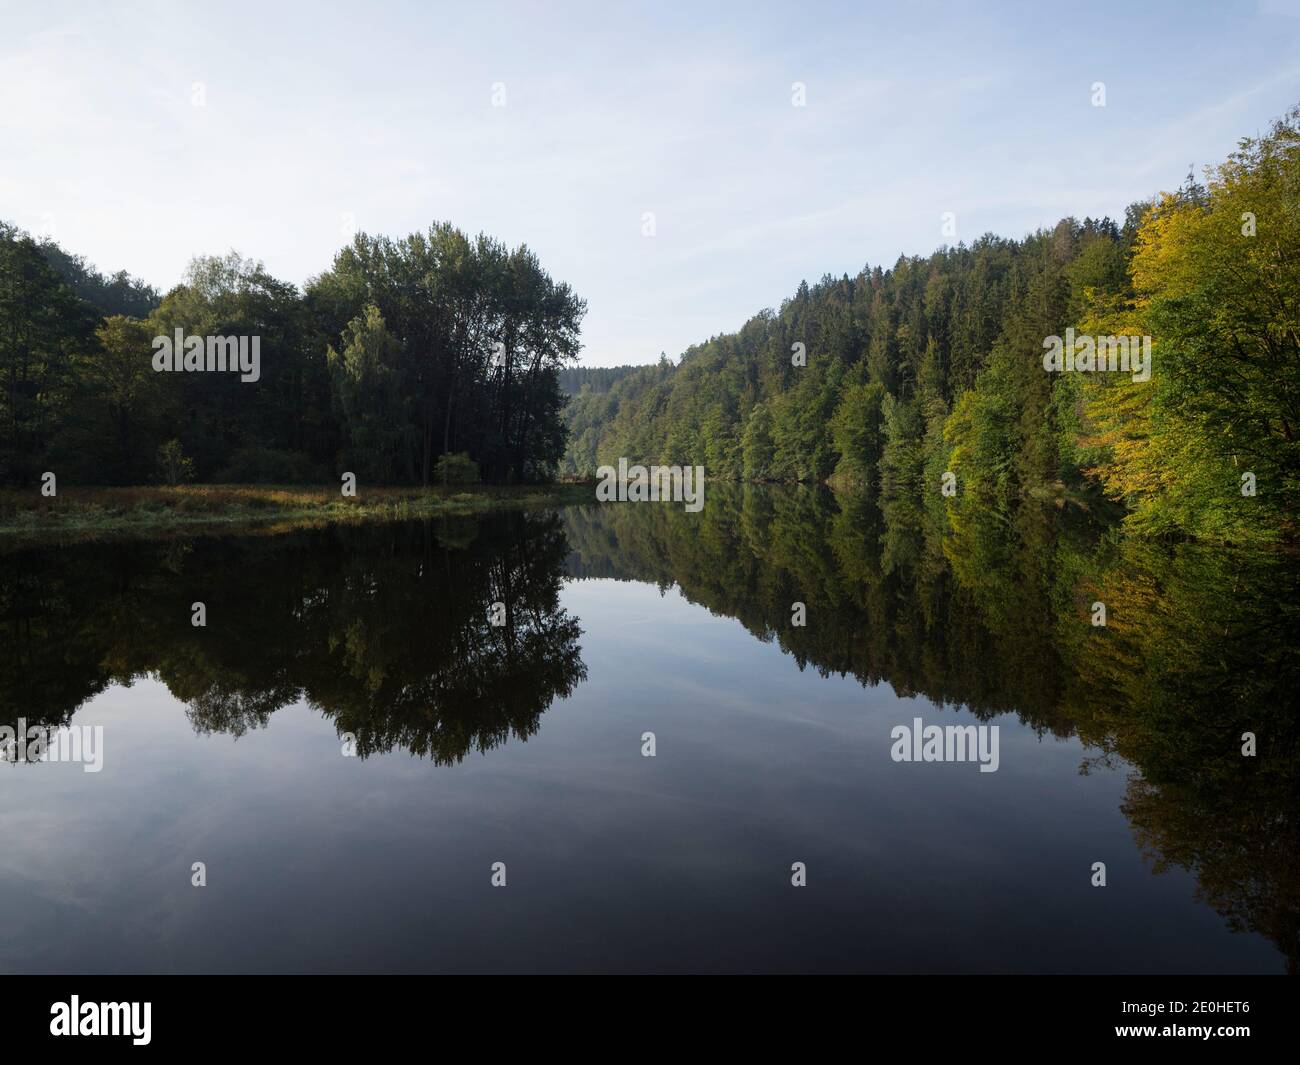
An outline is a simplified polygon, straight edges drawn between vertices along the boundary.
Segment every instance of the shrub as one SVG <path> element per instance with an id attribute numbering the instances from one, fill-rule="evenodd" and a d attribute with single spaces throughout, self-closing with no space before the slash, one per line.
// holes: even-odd
<path id="1" fill-rule="evenodd" d="M 445 454 L 439 458 L 435 468 L 436 479 L 442 484 L 470 484 L 480 482 L 479 465 L 471 460 L 467 452 Z"/>

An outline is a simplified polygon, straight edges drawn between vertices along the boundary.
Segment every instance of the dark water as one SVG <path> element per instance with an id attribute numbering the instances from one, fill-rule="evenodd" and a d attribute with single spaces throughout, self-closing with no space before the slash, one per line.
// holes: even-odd
<path id="1" fill-rule="evenodd" d="M 712 487 L 703 513 L 656 503 L 270 535 L 70 546 L 0 553 L 0 722 L 103 726 L 102 769 L 72 763 L 0 764 L 0 971 L 847 970 L 882 972 L 1284 972 L 1300 958 L 1295 557 L 1281 554 L 1137 543 L 1042 512 L 962 516 L 943 529 L 931 515 L 808 491 L 726 491 Z M 891 729 L 923 723 L 998 726 L 998 771 L 971 762 L 894 762 Z M 207 626 L 191 625 L 192 602 L 206 604 Z M 1091 624 L 1093 602 L 1107 604 L 1106 627 Z M 1257 755 L 1242 757 L 1242 733 L 1257 735 Z M 192 886 L 193 863 L 206 863 L 206 887 Z M 805 863 L 807 887 L 792 886 L 794 862 Z M 505 862 L 506 887 L 491 885 L 495 862 Z M 1095 862 L 1105 862 L 1106 886 L 1092 886 Z"/>

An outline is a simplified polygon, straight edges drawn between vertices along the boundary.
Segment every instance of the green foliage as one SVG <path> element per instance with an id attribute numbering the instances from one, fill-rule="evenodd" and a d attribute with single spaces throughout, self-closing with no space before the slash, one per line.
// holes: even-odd
<path id="1" fill-rule="evenodd" d="M 40 246 L 28 236 L 0 222 L 0 483 L 32 484 L 48 466 L 48 457 L 62 429 L 63 416 L 78 394 L 73 368 L 75 359 L 95 349 L 95 312 L 76 296 L 50 265 Z"/>
<path id="2" fill-rule="evenodd" d="M 231 456 L 229 464 L 219 471 L 214 479 L 217 483 L 234 484 L 264 484 L 287 485 L 320 483 L 332 478 L 332 472 L 314 463 L 306 453 L 257 446 L 238 448 Z"/>
<path id="3" fill-rule="evenodd" d="M 1206 187 L 1193 183 L 1147 210 L 1137 232 L 1132 267 L 1134 299 L 1125 305 L 1100 305 L 1095 312 L 1100 327 L 1152 335 L 1154 368 L 1151 383 L 1089 382 L 1087 412 L 1096 434 L 1091 442 L 1102 450 L 1095 469 L 1108 491 L 1131 507 L 1130 525 L 1144 531 L 1233 540 L 1295 538 L 1300 514 L 1300 259 L 1300 111 L 1297 107 L 1264 138 L 1247 140 L 1223 165 L 1210 171 Z M 1254 475 L 1255 495 L 1242 492 L 1245 474 Z"/>
<path id="4" fill-rule="evenodd" d="M 180 441 L 174 439 L 166 442 L 158 448 L 156 460 L 159 475 L 163 483 L 174 486 L 185 483 L 193 479 L 194 473 L 194 462 L 185 456 Z"/>
<path id="5" fill-rule="evenodd" d="M 480 481 L 479 465 L 472 461 L 466 452 L 444 454 L 439 459 L 435 471 L 436 479 L 443 484 L 474 484 Z"/>
<path id="6" fill-rule="evenodd" d="M 607 393 L 616 382 L 640 369 L 636 364 L 612 367 L 567 366 L 559 371 L 558 381 L 561 392 L 567 396 L 574 396 L 587 389 L 596 394 Z"/>
<path id="7" fill-rule="evenodd" d="M 1001 366 L 983 382 L 998 392 L 980 407 L 999 415 L 979 428 L 985 436 L 996 429 L 1002 439 L 985 444 L 1011 456 L 1002 469 L 979 474 L 1010 499 L 1058 479 L 1061 435 L 1049 381 L 1040 366 L 1042 336 L 1065 329 L 1072 289 L 1122 282 L 1123 238 L 1115 223 L 1069 220 L 1018 242 L 989 237 L 923 258 L 900 258 L 891 270 L 875 268 L 802 286 L 778 311 L 762 311 L 736 332 L 688 349 L 676 365 L 666 361 L 619 377 L 604 394 L 580 393 L 565 408 L 571 435 L 564 468 L 576 473 L 626 457 L 634 461 L 703 463 L 711 478 L 870 483 L 891 494 L 927 492 L 946 468 L 949 447 L 944 428 L 958 399 L 973 388 L 1002 351 Z M 806 366 L 792 359 L 794 344 L 804 344 Z"/>
<path id="8" fill-rule="evenodd" d="M 387 483 L 393 480 L 412 434 L 403 377 L 402 344 L 388 330 L 377 307 L 370 303 L 363 313 L 348 323 L 343 332 L 343 349 L 340 354 L 331 346 L 326 350 L 334 394 L 339 407 L 347 441 L 341 457 L 341 464 L 355 471 L 364 479 Z"/>
<path id="9" fill-rule="evenodd" d="M 1013 498 L 1016 483 L 1015 468 L 1018 444 L 1018 421 L 1010 354 L 1003 344 L 994 349 L 988 367 L 976 378 L 976 388 L 962 394 L 944 428 L 944 439 L 950 448 L 950 467 L 966 491 L 1001 501 Z"/>
<path id="10" fill-rule="evenodd" d="M 583 304 L 566 285 L 553 281 L 526 247 L 510 249 L 486 236 L 470 238 L 446 223 L 397 241 L 360 235 L 303 293 L 237 253 L 193 259 L 183 281 L 164 296 L 123 273 L 105 277 L 76 256 L 0 223 L 0 483 L 32 485 L 43 470 L 54 469 L 66 483 L 129 484 L 152 479 L 159 447 L 179 440 L 196 480 L 244 479 L 260 483 L 333 477 L 344 467 L 371 483 L 429 483 L 440 454 L 466 451 L 492 482 L 549 480 L 565 446 L 558 372 L 576 359 Z M 153 337 L 173 337 L 177 329 L 187 337 L 257 337 L 260 351 L 260 378 L 246 383 L 235 372 L 155 372 Z M 711 438 L 719 460 L 731 446 L 724 432 Z"/>
<path id="11" fill-rule="evenodd" d="M 398 241 L 361 234 L 335 257 L 332 268 L 307 286 L 307 304 L 328 337 L 342 333 L 372 306 L 397 346 L 383 344 L 379 363 L 366 356 L 361 364 L 389 367 L 399 385 L 403 406 L 390 412 L 394 430 L 401 430 L 399 451 L 392 457 L 402 479 L 429 483 L 438 454 L 468 450 L 490 481 L 544 480 L 564 452 L 558 371 L 578 356 L 578 329 L 586 306 L 566 284 L 554 282 L 527 247 L 511 249 L 484 235 L 470 238 L 447 223 Z"/>
<path id="12" fill-rule="evenodd" d="M 773 420 L 767 405 L 760 403 L 754 407 L 746 424 L 742 445 L 744 478 L 751 481 L 764 481 L 772 477 L 775 452 L 773 437 Z"/>
<path id="13" fill-rule="evenodd" d="M 104 317 L 122 316 L 145 319 L 160 303 L 160 294 L 153 287 L 121 270 L 108 277 L 98 271 L 82 257 L 68 253 L 52 240 L 45 238 L 39 244 L 40 250 L 50 265 L 78 297 L 88 303 Z"/>
<path id="14" fill-rule="evenodd" d="M 882 486 L 886 494 L 918 494 L 923 485 L 925 457 L 923 443 L 924 423 L 918 403 L 910 400 L 901 400 L 886 392 L 882 406 L 884 446 L 880 464 Z"/>
<path id="15" fill-rule="evenodd" d="M 1192 183 L 1177 194 L 1129 207 L 1122 227 L 1108 219 L 1066 220 L 1014 242 L 986 235 L 974 243 L 807 285 L 775 311 L 763 310 L 739 330 L 688 349 L 678 361 L 619 375 L 606 393 L 576 395 L 565 410 L 572 435 L 564 466 L 577 471 L 617 461 L 704 464 L 709 478 L 871 484 L 889 498 L 935 501 L 943 473 L 955 472 L 961 492 L 1008 506 L 1030 497 L 1106 493 L 1125 504 L 1136 530 L 1219 539 L 1294 539 L 1300 532 L 1300 257 L 1300 115 L 1297 108 L 1264 138 L 1248 141 L 1202 186 Z M 1155 363 L 1150 382 L 1133 382 L 1126 373 L 1045 373 L 1044 341 L 1070 329 L 1092 336 L 1151 336 Z M 1242 494 L 1246 474 L 1254 475 L 1256 495 Z M 791 357 L 798 344 L 806 354 L 806 365 Z"/>
<path id="16" fill-rule="evenodd" d="M 121 315 L 105 318 L 94 333 L 94 342 L 84 344 L 71 356 L 68 385 L 57 413 L 58 427 L 46 455 L 51 467 L 60 470 L 70 482 L 98 482 L 112 484 L 142 484 L 154 479 L 157 444 L 176 421 L 177 403 L 164 375 L 154 373 L 148 356 L 154 331 L 147 322 Z"/>

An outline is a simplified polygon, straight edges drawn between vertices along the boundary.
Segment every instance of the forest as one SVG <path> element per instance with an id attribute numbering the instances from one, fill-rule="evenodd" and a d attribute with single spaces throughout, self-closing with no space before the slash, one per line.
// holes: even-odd
<path id="1" fill-rule="evenodd" d="M 568 397 L 579 393 L 585 388 L 594 393 L 605 393 L 621 379 L 641 369 L 639 365 L 623 365 L 614 367 L 594 367 L 578 366 L 566 367 L 560 371 L 559 380 L 561 391 Z"/>
<path id="2" fill-rule="evenodd" d="M 199 482 L 302 484 L 336 482 L 348 470 L 365 483 L 427 485 L 438 480 L 534 481 L 549 478 L 564 450 L 558 370 L 576 360 L 585 304 L 566 284 L 554 281 L 527 247 L 510 248 L 487 236 L 470 237 L 446 223 L 398 240 L 360 234 L 301 290 L 236 253 L 194 258 L 183 281 L 165 295 L 122 272 L 107 277 L 57 245 L 0 222 L 0 484 L 31 487 L 49 470 L 63 483 L 97 485 Z M 227 373 L 157 373 L 152 363 L 153 340 L 179 331 L 194 337 L 260 337 L 260 377 L 253 383 Z"/>
<path id="3" fill-rule="evenodd" d="M 33 488 L 47 470 L 74 486 L 196 483 L 331 484 L 346 470 L 369 484 L 415 485 L 476 480 L 509 483 L 592 476 L 599 465 L 632 462 L 704 467 L 712 480 L 830 483 L 895 498 L 1005 505 L 1033 496 L 1115 507 L 1136 532 L 1235 541 L 1294 541 L 1300 488 L 1300 121 L 1299 107 L 1180 189 L 1128 207 L 1123 220 L 1068 218 L 1018 240 L 995 236 L 800 286 L 777 310 L 763 310 L 740 328 L 645 367 L 578 367 L 584 300 L 544 270 L 534 253 L 442 223 L 400 239 L 360 234 L 301 289 L 237 254 L 194 258 L 183 281 L 165 294 L 122 272 L 107 276 L 55 244 L 0 223 L 0 484 Z M 256 383 L 226 373 L 154 373 L 152 339 L 178 330 L 192 336 L 257 336 L 262 362 Z M 1123 372 L 1048 372 L 1042 354 L 1054 339 L 1077 334 L 1152 352 L 1149 381 Z"/>
<path id="4" fill-rule="evenodd" d="M 956 497 L 1001 505 L 1033 496 L 1116 504 L 1129 527 L 1145 533 L 1243 541 L 1295 540 L 1300 479 L 1300 113 L 1297 107 L 1261 137 L 1245 139 L 1225 162 L 1172 192 L 1129 207 L 1122 221 L 1069 218 L 1017 241 L 990 235 L 932 253 L 801 286 L 778 310 L 762 310 L 739 329 L 618 378 L 607 389 L 581 388 L 565 408 L 570 437 L 562 471 L 580 477 L 625 455 L 631 461 L 705 465 L 709 478 L 867 486 L 885 496 L 938 502 L 948 472 Z M 1119 373 L 1044 372 L 1044 347 L 1070 330 L 1099 338 L 1151 338 L 1150 381 Z"/>

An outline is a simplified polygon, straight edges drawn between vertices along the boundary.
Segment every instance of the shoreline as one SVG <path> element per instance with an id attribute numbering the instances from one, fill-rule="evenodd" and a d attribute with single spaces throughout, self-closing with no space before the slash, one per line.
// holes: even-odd
<path id="1" fill-rule="evenodd" d="M 467 486 L 360 489 L 356 498 L 342 498 L 338 486 L 226 485 L 110 487 L 67 487 L 52 498 L 41 497 L 38 490 L 0 490 L 0 545 L 52 542 L 68 537 L 84 539 L 126 534 L 148 535 L 181 530 L 195 532 L 279 531 L 319 525 L 441 516 L 465 516 L 505 509 L 532 509 L 596 502 L 593 486 L 584 482 L 507 486 Z"/>

